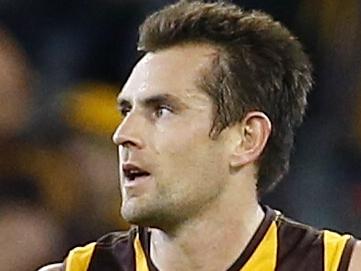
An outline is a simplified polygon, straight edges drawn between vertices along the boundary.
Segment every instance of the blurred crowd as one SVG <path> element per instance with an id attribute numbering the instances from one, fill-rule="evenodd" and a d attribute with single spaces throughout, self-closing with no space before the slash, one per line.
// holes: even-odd
<path id="1" fill-rule="evenodd" d="M 31 271 L 46 263 L 62 260 L 69 248 L 94 240 L 106 232 L 127 229 L 129 225 L 119 217 L 120 201 L 116 149 L 111 142 L 112 132 L 121 120 L 116 110 L 115 98 L 135 62 L 139 56 L 136 50 L 137 28 L 147 14 L 172 0 L 98 0 L 48 1 L 0 0 L 0 239 L 3 244 L 0 257 L 1 270 L 8 271 L 18 270 Z M 281 184 L 264 198 L 263 202 L 281 210 L 287 215 L 320 228 L 327 227 L 344 232 L 349 231 L 361 238 L 361 51 L 361 2 L 357 0 L 300 0 L 296 1 L 278 0 L 242 0 L 234 2 L 246 8 L 261 9 L 269 13 L 289 27 L 303 43 L 314 64 L 315 87 L 310 96 L 308 112 L 303 127 L 298 131 L 289 174 Z"/>

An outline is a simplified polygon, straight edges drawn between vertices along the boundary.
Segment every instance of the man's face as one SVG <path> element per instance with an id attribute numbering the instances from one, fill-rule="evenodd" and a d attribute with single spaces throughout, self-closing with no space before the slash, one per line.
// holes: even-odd
<path id="1" fill-rule="evenodd" d="M 196 82 L 204 71 L 208 68 L 215 53 L 214 49 L 204 46 L 189 45 L 181 47 L 174 47 L 154 53 L 147 53 L 136 65 L 118 98 L 119 106 L 124 115 L 124 119 L 114 134 L 113 140 L 119 147 L 119 158 L 122 205 L 121 211 L 124 218 L 134 224 L 157 227 L 165 227 L 174 226 L 202 212 L 219 198 L 225 185 L 228 172 L 227 151 L 226 139 L 223 132 L 213 141 L 209 136 L 213 121 L 213 105 L 210 97 L 198 87 Z"/>

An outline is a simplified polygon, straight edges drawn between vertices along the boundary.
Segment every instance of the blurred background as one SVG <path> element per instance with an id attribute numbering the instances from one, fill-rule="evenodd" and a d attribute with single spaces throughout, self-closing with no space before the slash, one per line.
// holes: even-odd
<path id="1" fill-rule="evenodd" d="M 1 270 L 7 271 L 18 270 L 31 271 L 48 262 L 61 261 L 70 248 L 96 239 L 108 231 L 127 229 L 128 225 L 119 217 L 119 199 L 116 149 L 111 142 L 111 134 L 120 120 L 115 104 L 115 97 L 138 57 L 136 50 L 137 27 L 150 12 L 172 1 L 158 0 L 92 0 L 52 1 L 0 0 L 0 240 L 2 244 L 0 259 Z M 303 43 L 315 66 L 315 87 L 309 98 L 309 108 L 304 124 L 297 134 L 290 172 L 282 183 L 264 198 L 263 202 L 281 210 L 287 215 L 314 226 L 352 233 L 361 238 L 361 49 L 361 2 L 357 0 L 242 0 L 234 2 L 246 8 L 261 9 L 271 14 L 286 25 Z"/>

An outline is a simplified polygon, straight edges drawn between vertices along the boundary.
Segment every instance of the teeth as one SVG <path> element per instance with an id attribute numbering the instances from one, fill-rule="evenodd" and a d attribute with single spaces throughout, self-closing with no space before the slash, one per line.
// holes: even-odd
<path id="1" fill-rule="evenodd" d="M 131 177 L 134 177 L 138 175 L 147 175 L 147 173 L 140 170 L 128 170 L 130 171 L 126 172 L 126 176 L 127 175 Z"/>

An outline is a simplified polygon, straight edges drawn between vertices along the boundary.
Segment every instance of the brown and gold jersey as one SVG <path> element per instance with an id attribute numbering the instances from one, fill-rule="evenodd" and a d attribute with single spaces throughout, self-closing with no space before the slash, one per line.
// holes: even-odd
<path id="1" fill-rule="evenodd" d="M 313 228 L 288 219 L 278 212 L 265 206 L 266 216 L 246 248 L 227 271 L 347 271 L 355 239 L 349 235 L 342 235 L 329 231 L 319 231 Z M 71 250 L 66 260 L 65 271 L 158 271 L 150 259 L 150 239 L 151 231 L 145 228 L 133 228 L 127 233 L 111 233 L 103 237 L 96 242 L 81 248 Z M 219 250 L 227 244 L 221 244 Z"/>

